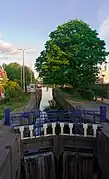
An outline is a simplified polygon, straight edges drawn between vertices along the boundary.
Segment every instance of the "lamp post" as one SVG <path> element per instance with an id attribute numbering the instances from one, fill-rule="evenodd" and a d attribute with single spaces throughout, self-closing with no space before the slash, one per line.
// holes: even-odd
<path id="1" fill-rule="evenodd" d="M 32 67 L 32 63 L 31 66 L 31 85 L 33 81 L 32 77 L 33 79 L 33 75 L 32 72 L 33 74 Z"/>
<path id="2" fill-rule="evenodd" d="M 31 71 L 31 85 L 32 83 L 32 69 Z"/>
<path id="3" fill-rule="evenodd" d="M 25 93 L 25 65 L 24 56 L 24 52 L 28 49 L 17 49 L 21 51 L 22 51 L 23 65 L 22 66 L 24 67 L 21 67 L 21 85 L 23 85 L 23 90 Z M 23 79 L 22 81 L 22 77 L 23 75 Z M 22 68 L 23 68 L 23 69 L 22 70 Z"/>
<path id="4" fill-rule="evenodd" d="M 29 50 L 28 48 L 27 49 L 21 49 L 21 48 L 18 48 L 17 50 L 22 51 L 23 65 L 22 65 L 23 67 L 21 68 L 21 85 L 23 85 L 23 89 L 25 93 L 25 83 L 27 82 L 25 81 L 25 61 L 24 61 L 24 53 L 26 50 Z M 31 83 L 32 83 L 32 72 L 31 72 Z M 23 77 L 23 80 L 22 80 L 22 77 Z M 32 51 L 30 51 L 31 53 Z M 34 53 L 34 50 L 33 50 Z M 31 50 L 32 50 L 32 49 Z"/>

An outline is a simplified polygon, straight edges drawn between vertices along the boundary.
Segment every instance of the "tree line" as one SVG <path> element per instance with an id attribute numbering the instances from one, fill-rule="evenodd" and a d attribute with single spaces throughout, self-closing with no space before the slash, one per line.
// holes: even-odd
<path id="1" fill-rule="evenodd" d="M 23 80 L 23 69 L 21 65 L 17 63 L 9 63 L 11 64 L 6 65 L 8 64 L 4 64 L 2 65 L 7 74 L 8 79 L 15 82 L 21 86 L 22 88 L 22 84 L 21 84 Z M 24 67 L 25 71 L 24 69 L 25 73 L 25 85 L 26 85 L 25 87 L 31 83 L 31 76 L 32 78 L 32 82 L 36 81 L 35 80 L 34 73 L 31 68 L 30 68 L 27 66 Z"/>
<path id="2" fill-rule="evenodd" d="M 1 86 L 0 84 L 0 97 L 4 91 L 5 97 L 5 102 L 9 101 L 15 98 L 17 100 L 22 100 L 25 96 L 22 89 L 23 87 L 22 83 L 23 79 L 23 73 L 22 66 L 17 63 L 12 63 L 8 64 L 3 64 L 2 66 L 4 70 L 5 74 L 0 82 Z M 29 85 L 31 83 L 31 79 L 34 84 L 35 80 L 34 73 L 29 67 L 25 66 L 24 68 L 25 74 L 25 90 L 28 84 Z M 32 76 L 32 80 L 31 78 Z"/>

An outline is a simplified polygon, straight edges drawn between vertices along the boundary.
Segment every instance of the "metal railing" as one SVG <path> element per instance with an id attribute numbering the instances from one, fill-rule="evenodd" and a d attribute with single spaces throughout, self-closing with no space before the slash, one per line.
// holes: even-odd
<path id="1" fill-rule="evenodd" d="M 33 112 L 29 112 L 15 113 L 11 115 L 11 123 L 13 127 L 17 129 L 19 126 L 26 125 L 32 125 L 32 123 L 35 127 L 40 119 L 41 126 L 44 123 L 61 122 L 85 123 L 100 124 L 102 123 L 102 119 L 101 116 L 100 111 L 82 110 L 66 111 L 68 110 L 49 110 L 43 111 L 37 110 Z"/>
<path id="2" fill-rule="evenodd" d="M 106 108 L 101 108 L 101 109 L 97 111 L 87 110 L 82 110 L 78 109 L 70 111 L 66 110 L 58 110 L 56 109 L 43 111 L 39 110 L 32 111 L 30 112 L 26 112 L 14 113 L 11 115 L 10 115 L 10 111 L 11 110 L 7 109 L 5 119 L 5 124 L 9 125 L 11 120 L 11 123 L 12 127 L 16 130 L 20 130 L 21 135 L 21 139 L 25 138 L 33 138 L 39 136 L 45 136 L 49 134 L 47 133 L 46 135 L 46 128 L 47 128 L 52 131 L 50 134 L 51 135 L 55 135 L 55 133 L 58 135 L 63 134 L 61 133 L 65 134 L 63 130 L 63 133 L 62 130 L 67 128 L 67 130 L 66 134 L 69 135 L 95 136 L 95 129 L 97 132 L 97 129 L 102 127 L 102 123 L 106 118 Z M 59 128 L 57 134 L 57 125 L 61 129 L 59 133 Z M 9 121 L 9 115 L 11 118 Z M 88 132 L 89 128 L 91 132 Z M 72 127 L 72 133 L 71 130 L 71 125 Z M 56 129 L 56 130 L 55 132 L 55 127 Z M 93 130 L 94 132 L 94 133 L 92 132 Z M 50 128 L 51 125 L 51 130 Z"/>

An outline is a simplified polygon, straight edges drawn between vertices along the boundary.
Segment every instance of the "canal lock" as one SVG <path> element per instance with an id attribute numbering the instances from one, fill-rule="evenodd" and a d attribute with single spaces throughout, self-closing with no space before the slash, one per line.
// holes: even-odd
<path id="1" fill-rule="evenodd" d="M 57 142 L 55 148 L 57 148 L 55 154 L 53 149 L 49 147 L 40 148 L 36 149 L 35 150 L 31 148 L 29 152 L 25 152 L 23 157 L 21 161 L 21 178 L 19 179 L 36 179 L 34 178 L 41 179 L 102 179 L 102 174 L 98 166 L 98 163 L 96 158 L 94 155 L 94 149 L 90 148 L 88 152 L 87 149 L 75 148 L 71 146 L 65 147 L 64 146 L 64 151 L 60 152 L 60 154 L 59 154 L 58 150 L 60 151 L 60 138 L 56 138 Z M 50 109 L 62 109 L 62 107 L 56 104 L 52 97 L 52 90 L 50 87 L 49 89 L 43 88 L 42 91 L 42 99 L 40 105 L 40 110 L 43 110 L 47 112 Z M 57 124 L 56 128 L 56 132 L 57 136 L 58 137 L 60 130 L 59 126 Z M 96 143 L 96 141 L 90 141 L 94 144 L 91 144 L 93 147 Z M 48 133 L 52 130 L 50 127 Z M 66 126 L 65 131 L 68 130 Z"/>

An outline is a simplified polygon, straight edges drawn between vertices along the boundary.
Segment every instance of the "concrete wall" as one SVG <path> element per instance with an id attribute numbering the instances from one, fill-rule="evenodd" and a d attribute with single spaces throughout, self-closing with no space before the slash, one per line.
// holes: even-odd
<path id="1" fill-rule="evenodd" d="M 36 107 L 38 110 L 40 103 L 40 102 L 42 98 L 42 89 L 38 88 L 37 87 L 35 96 L 36 98 Z"/>
<path id="2" fill-rule="evenodd" d="M 70 109 L 75 109 L 77 106 L 77 104 L 73 104 L 73 107 L 66 99 L 65 97 L 64 99 L 64 97 L 58 89 L 53 89 L 53 97 L 58 104 L 60 105 L 65 109 L 72 110 Z"/>
<path id="3" fill-rule="evenodd" d="M 11 179 L 11 172 L 10 157 L 10 150 L 8 149 L 3 149 L 5 150 L 0 150 L 0 179 Z"/>

